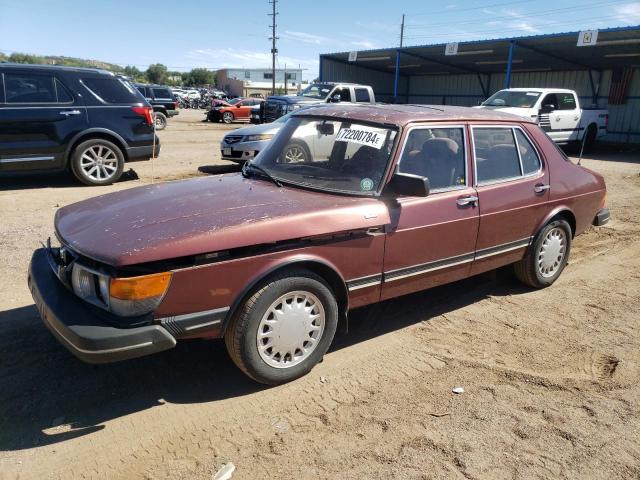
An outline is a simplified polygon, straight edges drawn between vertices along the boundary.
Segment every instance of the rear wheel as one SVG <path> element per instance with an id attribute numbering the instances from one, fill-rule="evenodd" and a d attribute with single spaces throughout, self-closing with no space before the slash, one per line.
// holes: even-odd
<path id="1" fill-rule="evenodd" d="M 321 360 L 332 342 L 338 322 L 338 307 L 334 294 L 321 277 L 303 269 L 278 275 L 266 281 L 245 301 L 233 317 L 225 335 L 227 349 L 234 363 L 246 374 L 258 382 L 273 385 L 285 383 L 305 375 Z"/>
<path id="2" fill-rule="evenodd" d="M 305 143 L 298 141 L 293 141 L 284 148 L 280 158 L 281 163 L 297 163 L 308 162 L 310 161 L 311 155 L 307 146 Z"/>
<path id="3" fill-rule="evenodd" d="M 154 112 L 154 116 L 155 126 L 156 130 L 163 130 L 166 128 L 167 124 L 167 116 L 160 112 Z"/>
<path id="4" fill-rule="evenodd" d="M 124 155 L 118 146 L 111 142 L 103 139 L 90 139 L 79 144 L 75 149 L 71 158 L 71 169 L 76 178 L 86 185 L 108 185 L 118 180 L 122 173 L 124 165 Z"/>
<path id="5" fill-rule="evenodd" d="M 569 224 L 563 218 L 551 222 L 544 227 L 535 238 L 524 259 L 514 265 L 516 275 L 520 281 L 534 288 L 544 288 L 554 283 L 562 272 L 568 261 L 571 245 L 572 230 Z"/>
<path id="6" fill-rule="evenodd" d="M 234 117 L 233 113 L 229 112 L 224 112 L 222 118 L 222 119 L 225 124 L 229 124 L 233 122 L 234 121 Z"/>

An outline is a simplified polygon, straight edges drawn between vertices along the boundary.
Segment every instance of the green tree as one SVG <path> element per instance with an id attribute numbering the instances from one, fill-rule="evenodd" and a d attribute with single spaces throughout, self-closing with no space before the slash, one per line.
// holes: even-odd
<path id="1" fill-rule="evenodd" d="M 123 71 L 124 75 L 134 80 L 137 80 L 143 77 L 143 74 L 137 67 L 126 65 Z"/>
<path id="2" fill-rule="evenodd" d="M 215 73 L 204 68 L 194 68 L 189 72 L 188 77 L 188 85 L 193 86 L 198 86 L 211 85 L 215 83 Z"/>
<path id="3" fill-rule="evenodd" d="M 159 64 L 154 64 L 150 65 L 146 71 L 146 76 L 147 80 L 151 83 L 162 84 L 166 83 L 167 73 L 167 68 L 165 65 L 157 63 Z"/>
<path id="4" fill-rule="evenodd" d="M 39 56 L 21 53 L 15 52 L 17 53 L 12 53 L 9 57 L 8 61 L 14 63 L 27 64 L 42 64 L 47 63 L 44 58 Z"/>
<path id="5" fill-rule="evenodd" d="M 6 55 L 4 53 L 0 52 L 0 62 L 6 61 L 7 59 Z"/>

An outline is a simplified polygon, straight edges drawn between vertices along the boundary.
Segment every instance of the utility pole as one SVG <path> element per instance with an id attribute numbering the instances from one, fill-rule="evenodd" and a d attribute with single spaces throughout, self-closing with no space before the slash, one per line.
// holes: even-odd
<path id="1" fill-rule="evenodd" d="M 404 30 L 405 18 L 405 14 L 403 14 L 402 17 L 401 29 L 400 36 L 400 48 L 404 47 L 403 46 L 403 38 Z"/>
<path id="2" fill-rule="evenodd" d="M 276 35 L 276 17 L 278 13 L 276 10 L 276 7 L 278 0 L 269 0 L 272 5 L 272 13 L 267 15 L 272 16 L 272 22 L 271 26 L 272 30 L 272 36 L 268 39 L 272 40 L 272 47 L 271 51 L 272 55 L 272 95 L 276 95 L 276 56 L 278 52 L 276 45 L 276 40 L 280 39 Z"/>
<path id="3" fill-rule="evenodd" d="M 287 84 L 287 66 L 285 62 L 284 69 L 284 95 L 288 95 Z"/>

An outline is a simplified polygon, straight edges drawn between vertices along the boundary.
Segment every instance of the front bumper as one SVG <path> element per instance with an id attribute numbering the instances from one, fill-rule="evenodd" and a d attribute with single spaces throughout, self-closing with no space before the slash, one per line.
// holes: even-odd
<path id="1" fill-rule="evenodd" d="M 610 219 L 610 213 L 608 209 L 606 208 L 601 208 L 603 209 L 599 210 L 594 219 L 593 224 L 595 226 L 601 226 L 607 224 Z"/>
<path id="2" fill-rule="evenodd" d="M 149 325 L 131 328 L 116 328 L 100 318 L 110 314 L 103 312 L 97 313 L 97 308 L 84 302 L 67 290 L 53 272 L 48 259 L 49 252 L 45 247 L 34 251 L 29 268 L 28 283 L 36 306 L 44 323 L 56 338 L 75 356 L 88 363 L 107 363 L 139 357 L 169 349 L 176 345 L 176 339 L 164 328 L 158 325 Z"/>
<path id="3" fill-rule="evenodd" d="M 223 141 L 220 145 L 220 150 L 222 159 L 228 160 L 241 163 L 253 159 L 262 150 L 263 150 L 268 142 L 268 141 L 259 141 L 243 142 L 231 144 L 227 144 Z"/>

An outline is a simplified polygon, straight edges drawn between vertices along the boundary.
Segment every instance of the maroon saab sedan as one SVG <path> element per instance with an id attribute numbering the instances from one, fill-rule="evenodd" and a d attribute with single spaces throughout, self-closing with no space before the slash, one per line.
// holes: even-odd
<path id="1" fill-rule="evenodd" d="M 607 223 L 606 186 L 601 176 L 569 161 L 538 126 L 522 118 L 484 110 L 452 107 L 355 105 L 322 107 L 293 115 L 260 155 L 239 173 L 145 186 L 97 197 L 59 209 L 54 222 L 59 246 L 35 250 L 30 266 L 29 284 L 44 323 L 68 350 L 87 362 L 108 362 L 132 358 L 172 348 L 178 340 L 193 338 L 223 338 L 235 364 L 255 381 L 276 385 L 307 374 L 329 348 L 339 322 L 346 322 L 349 310 L 512 264 L 519 279 L 534 288 L 548 287 L 560 276 L 569 256 L 572 239 L 591 226 Z M 302 160 L 294 161 L 284 154 L 294 145 L 306 153 Z"/>

